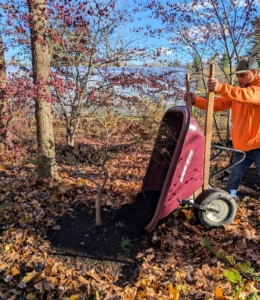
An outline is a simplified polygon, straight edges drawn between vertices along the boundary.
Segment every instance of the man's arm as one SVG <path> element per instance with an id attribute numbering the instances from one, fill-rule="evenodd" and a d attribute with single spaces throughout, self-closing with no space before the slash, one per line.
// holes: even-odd
<path id="1" fill-rule="evenodd" d="M 235 87 L 225 84 L 220 84 L 220 85 L 217 92 L 223 96 L 223 97 L 228 98 L 232 101 L 246 104 L 259 105 L 260 105 L 260 86 L 250 86 L 245 88 Z"/>
<path id="2" fill-rule="evenodd" d="M 215 78 L 209 78 L 208 83 L 208 89 L 215 92 L 219 94 L 223 97 L 228 99 L 231 101 L 247 104 L 260 105 L 260 77 L 256 77 L 252 83 L 247 87 L 234 87 L 228 84 L 220 84 L 218 80 Z"/>
<path id="3" fill-rule="evenodd" d="M 204 110 L 206 110 L 207 103 L 207 99 L 206 99 L 202 97 L 195 96 L 195 94 L 191 92 L 189 93 L 185 93 L 184 96 L 184 100 L 186 103 L 187 99 L 187 95 L 190 94 L 191 96 L 192 101 L 192 105 Z M 214 112 L 221 111 L 225 110 L 231 107 L 232 102 L 230 101 L 224 97 L 216 97 L 214 101 Z"/>

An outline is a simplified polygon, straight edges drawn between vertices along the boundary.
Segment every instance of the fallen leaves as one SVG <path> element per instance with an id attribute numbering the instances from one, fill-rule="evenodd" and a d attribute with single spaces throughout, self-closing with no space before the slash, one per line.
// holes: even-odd
<path id="1" fill-rule="evenodd" d="M 224 296 L 224 291 L 220 285 L 217 285 L 214 291 L 214 295 L 216 300 L 227 300 L 229 299 Z"/>
<path id="2" fill-rule="evenodd" d="M 3 176 L 0 185 L 0 220 L 2 231 L 0 238 L 1 245 L 0 250 L 0 299 L 14 299 L 17 294 L 22 294 L 29 300 L 33 300 L 37 297 L 48 293 L 52 299 L 87 299 L 91 296 L 101 300 L 120 299 L 127 300 L 148 299 L 173 300 L 186 299 L 211 299 L 224 300 L 245 299 L 254 293 L 259 293 L 259 282 L 230 270 L 207 250 L 202 243 L 202 237 L 206 236 L 213 247 L 222 253 L 226 253 L 242 260 L 255 263 L 257 272 L 260 265 L 260 256 L 258 247 L 259 239 L 259 224 L 260 212 L 259 201 L 254 198 L 245 199 L 242 203 L 238 202 L 238 212 L 235 220 L 232 224 L 208 231 L 194 221 L 192 210 L 176 210 L 166 219 L 162 221 L 154 231 L 151 237 L 154 247 L 148 249 L 144 252 L 140 252 L 136 258 L 139 265 L 139 276 L 121 287 L 116 286 L 118 277 L 105 272 L 98 272 L 95 268 L 87 271 L 81 267 L 73 268 L 69 265 L 50 256 L 49 252 L 51 247 L 44 237 L 48 227 L 58 230 L 63 230 L 55 221 L 66 212 L 72 211 L 72 205 L 86 203 L 93 207 L 96 196 L 96 189 L 94 184 L 85 178 L 93 171 L 93 176 L 98 179 L 99 170 L 88 168 L 81 169 L 80 176 L 76 179 L 63 172 L 63 182 L 44 181 L 41 185 L 37 185 L 33 176 L 29 174 L 29 169 L 33 171 L 34 166 L 27 167 L 26 171 L 19 168 L 10 169 L 0 164 L 0 169 L 8 176 Z M 109 168 L 110 176 L 103 197 L 103 209 L 117 209 L 122 205 L 131 203 L 135 194 L 141 187 L 147 156 L 127 155 L 120 157 L 120 163 L 112 160 Z M 233 297 L 234 288 L 232 284 L 238 284 L 242 278 L 243 286 L 237 295 Z"/>
<path id="3" fill-rule="evenodd" d="M 23 277 L 22 281 L 23 283 L 27 283 L 33 280 L 38 274 L 38 271 L 37 273 L 34 269 L 32 272 L 27 273 L 25 277 Z"/>

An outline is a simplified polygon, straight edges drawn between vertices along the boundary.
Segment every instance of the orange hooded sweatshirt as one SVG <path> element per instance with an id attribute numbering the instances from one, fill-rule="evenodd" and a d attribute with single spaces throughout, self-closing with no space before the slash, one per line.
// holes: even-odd
<path id="1" fill-rule="evenodd" d="M 222 95 L 214 100 L 214 112 L 222 111 L 232 107 L 232 128 L 231 133 L 233 145 L 235 149 L 245 151 L 254 150 L 252 149 L 260 148 L 260 75 L 257 75 L 248 87 L 244 88 L 236 87 L 226 84 L 220 84 L 216 93 Z M 195 106 L 202 109 L 206 109 L 206 99 L 201 97 L 196 97 Z"/>

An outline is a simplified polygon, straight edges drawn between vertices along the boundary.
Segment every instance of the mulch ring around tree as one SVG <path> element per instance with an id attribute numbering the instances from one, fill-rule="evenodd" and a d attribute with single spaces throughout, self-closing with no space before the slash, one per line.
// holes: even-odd
<path id="1" fill-rule="evenodd" d="M 152 235 L 145 230 L 145 226 L 148 225 L 155 212 L 159 198 L 160 192 L 149 192 L 145 194 L 139 193 L 132 204 L 126 205 L 117 210 L 111 210 L 104 208 L 102 211 L 102 226 L 95 226 L 95 208 L 81 205 L 75 206 L 67 213 L 60 218 L 52 229 L 48 230 L 46 238 L 50 241 L 53 249 L 51 255 L 57 256 L 67 264 L 72 264 L 75 268 L 79 267 L 88 271 L 94 268 L 97 273 L 110 272 L 118 277 L 118 284 L 121 286 L 138 275 L 138 263 L 136 257 L 138 253 L 144 249 L 149 249 L 152 245 L 151 243 Z"/>

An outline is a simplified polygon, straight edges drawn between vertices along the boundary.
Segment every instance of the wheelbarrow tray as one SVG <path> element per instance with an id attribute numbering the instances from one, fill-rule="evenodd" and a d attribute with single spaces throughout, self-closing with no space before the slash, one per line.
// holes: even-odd
<path id="1" fill-rule="evenodd" d="M 183 106 L 178 107 L 173 107 L 167 110 L 162 119 L 154 145 L 151 156 L 145 176 L 143 180 L 142 189 L 143 192 L 150 191 L 161 191 L 160 197 L 153 217 L 149 224 L 144 228 L 148 231 L 153 230 L 159 220 L 167 216 L 180 205 L 179 199 L 186 199 L 201 187 L 203 183 L 204 157 L 205 143 L 205 137 L 196 121 L 191 116 L 190 108 Z"/>

